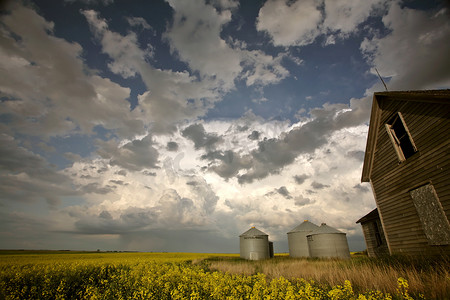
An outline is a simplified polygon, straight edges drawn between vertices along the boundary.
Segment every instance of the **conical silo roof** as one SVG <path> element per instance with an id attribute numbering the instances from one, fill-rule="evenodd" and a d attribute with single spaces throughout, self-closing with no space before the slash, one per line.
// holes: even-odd
<path id="1" fill-rule="evenodd" d="M 268 236 L 267 234 L 261 231 L 254 227 L 253 227 L 248 230 L 240 235 L 240 237 L 245 236 Z"/>
<path id="2" fill-rule="evenodd" d="M 322 223 L 320 227 L 317 228 L 309 234 L 307 235 L 325 234 L 335 234 L 333 233 L 346 234 L 330 226 L 326 225 L 326 223 Z"/>
<path id="3" fill-rule="evenodd" d="M 307 220 L 304 221 L 304 222 L 294 228 L 290 231 L 287 233 L 302 232 L 310 232 L 315 230 L 319 228 L 320 227 L 313 223 L 312 223 Z"/>

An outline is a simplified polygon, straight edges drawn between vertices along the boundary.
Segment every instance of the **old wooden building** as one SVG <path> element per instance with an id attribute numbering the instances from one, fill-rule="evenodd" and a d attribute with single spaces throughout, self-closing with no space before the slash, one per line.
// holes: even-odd
<path id="1" fill-rule="evenodd" d="M 356 222 L 361 224 L 366 244 L 368 256 L 371 257 L 378 257 L 389 254 L 389 252 L 386 240 L 377 208 L 376 208 L 369 213 L 361 218 Z"/>
<path id="2" fill-rule="evenodd" d="M 435 90 L 431 91 L 383 92 L 374 94 L 367 142 L 361 181 L 371 183 L 382 227 L 390 254 L 405 253 L 414 255 L 450 253 L 450 147 L 450 90 Z"/>

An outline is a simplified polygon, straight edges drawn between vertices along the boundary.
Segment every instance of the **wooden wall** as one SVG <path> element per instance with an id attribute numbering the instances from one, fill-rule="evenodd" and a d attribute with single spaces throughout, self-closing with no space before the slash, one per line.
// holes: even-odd
<path id="1" fill-rule="evenodd" d="M 374 219 L 369 221 L 362 223 L 361 224 L 366 244 L 368 255 L 370 257 L 378 257 L 389 254 L 389 250 L 387 244 L 386 239 L 384 235 L 380 219 Z M 378 245 L 377 240 L 375 234 L 375 226 L 379 226 L 381 241 L 381 245 Z"/>
<path id="2" fill-rule="evenodd" d="M 429 244 L 411 197 L 409 191 L 428 183 L 433 184 L 448 221 L 450 214 L 450 102 L 441 104 L 410 101 L 396 101 L 392 99 L 380 97 L 378 99 L 381 110 L 380 120 L 371 176 L 371 181 L 384 230 L 391 253 L 430 254 L 450 253 L 450 246 L 434 246 Z M 386 123 L 396 112 L 401 112 L 414 142 L 419 152 L 405 161 L 400 163 L 385 128 Z"/>

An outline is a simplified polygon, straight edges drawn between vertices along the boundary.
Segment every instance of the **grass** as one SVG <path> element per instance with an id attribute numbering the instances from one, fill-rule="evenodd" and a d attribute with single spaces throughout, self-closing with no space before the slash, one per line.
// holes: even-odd
<path id="1" fill-rule="evenodd" d="M 201 261 L 208 258 L 230 257 L 230 254 L 190 253 L 183 253 L 171 252 L 167 253 L 149 252 L 107 252 L 73 251 L 30 250 L 0 250 L 0 268 L 11 265 L 19 266 L 22 265 L 33 265 L 46 264 L 55 262 L 76 263 L 101 261 L 105 263 L 116 263 L 117 261 L 130 262 L 153 261 L 162 262 Z"/>
<path id="2" fill-rule="evenodd" d="M 209 269 L 233 274 L 250 275 L 258 273 L 264 273 L 271 279 L 282 277 L 290 279 L 302 278 L 331 286 L 342 284 L 345 280 L 349 280 L 356 291 L 361 292 L 372 290 L 378 290 L 393 294 L 397 293 L 397 279 L 401 277 L 407 279 L 410 293 L 418 297 L 421 293 L 428 299 L 450 299 L 450 271 L 448 258 L 418 258 L 403 256 L 396 256 L 374 259 L 361 255 L 353 255 L 351 260 L 312 259 L 308 258 L 297 259 L 282 255 L 269 260 L 257 261 L 251 261 L 243 260 L 232 257 L 206 260 Z"/>
<path id="3" fill-rule="evenodd" d="M 202 269 L 203 275 L 208 274 L 215 276 L 211 272 L 218 271 L 222 274 L 244 275 L 248 276 L 260 273 L 265 274 L 268 282 L 282 277 L 294 282 L 298 281 L 302 278 L 309 281 L 311 280 L 328 289 L 338 285 L 342 286 L 346 280 L 350 281 L 355 292 L 363 294 L 369 291 L 380 291 L 394 295 L 398 295 L 398 278 L 404 278 L 408 281 L 410 295 L 419 300 L 423 294 L 426 299 L 450 299 L 450 267 L 449 260 L 444 258 L 422 258 L 402 256 L 392 256 L 376 259 L 369 258 L 361 253 L 353 253 L 351 260 L 309 259 L 301 259 L 291 258 L 286 254 L 277 254 L 274 259 L 259 261 L 248 261 L 239 258 L 239 254 L 170 253 L 116 253 L 94 252 L 50 251 L 0 251 L 0 273 L 5 278 L 11 274 L 11 280 L 19 280 L 18 274 L 27 278 L 37 278 L 42 275 L 49 280 L 56 280 L 58 274 L 63 274 L 67 280 L 75 282 L 91 282 L 81 280 L 84 271 L 90 279 L 89 272 L 99 270 L 103 272 L 104 266 L 110 266 L 119 270 L 123 280 L 133 275 L 134 280 L 143 280 L 136 272 L 141 268 L 157 263 L 162 266 L 182 263 L 186 266 L 191 266 L 195 272 Z M 107 275 L 101 280 L 110 280 Z"/>

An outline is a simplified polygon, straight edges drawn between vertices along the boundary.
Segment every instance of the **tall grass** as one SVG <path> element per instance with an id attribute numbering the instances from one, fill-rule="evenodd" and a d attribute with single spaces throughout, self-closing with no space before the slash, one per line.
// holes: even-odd
<path id="1" fill-rule="evenodd" d="M 237 259 L 220 259 L 208 261 L 209 269 L 236 274 L 250 275 L 263 272 L 270 279 L 282 277 L 289 279 L 302 278 L 308 280 L 313 280 L 319 283 L 330 286 L 341 284 L 347 279 L 351 282 L 355 290 L 362 293 L 371 290 L 378 290 L 393 294 L 397 294 L 397 279 L 401 277 L 407 279 L 410 293 L 418 298 L 421 293 L 428 299 L 450 299 L 450 267 L 448 259 L 443 258 L 435 259 L 421 259 L 403 256 L 395 257 L 388 257 L 381 259 L 373 259 L 361 257 L 354 257 L 350 260 L 308 259 L 297 259 L 286 257 L 277 257 L 271 260 L 257 261 L 248 261 Z"/>

